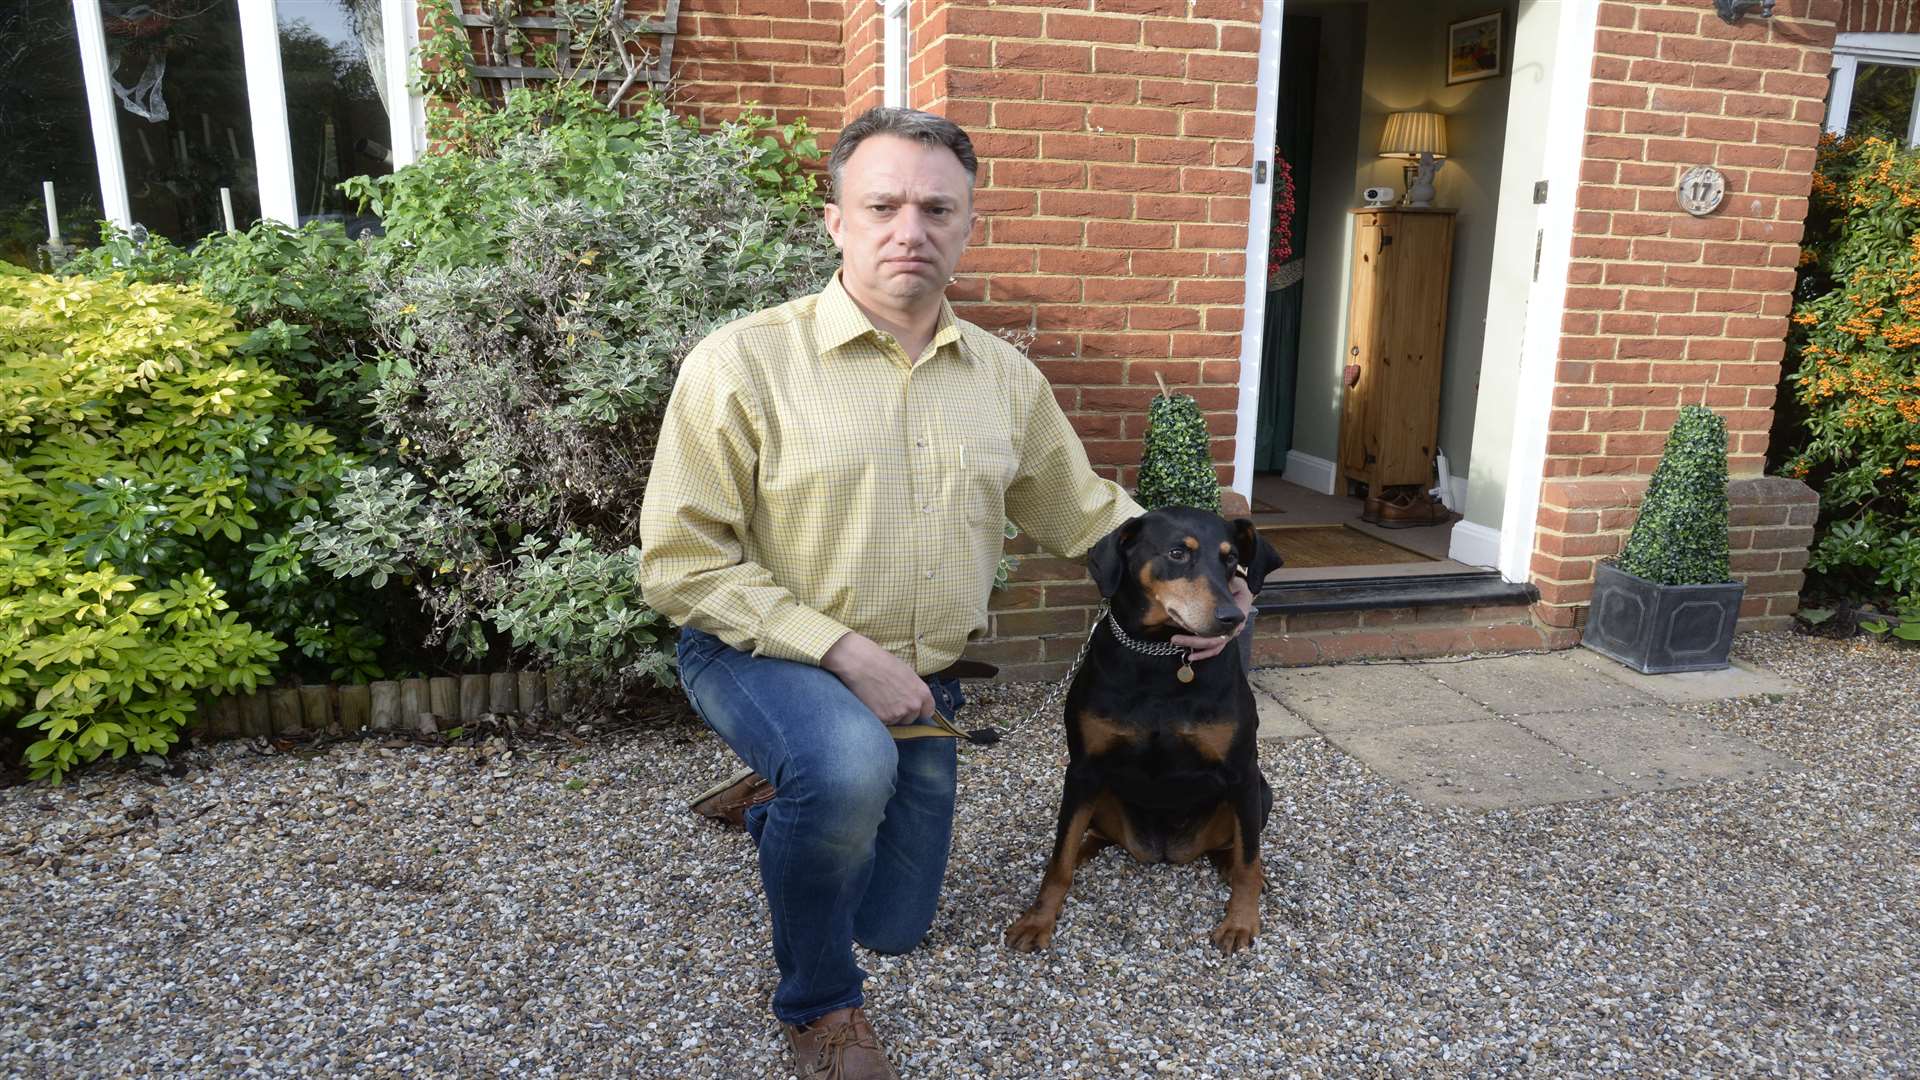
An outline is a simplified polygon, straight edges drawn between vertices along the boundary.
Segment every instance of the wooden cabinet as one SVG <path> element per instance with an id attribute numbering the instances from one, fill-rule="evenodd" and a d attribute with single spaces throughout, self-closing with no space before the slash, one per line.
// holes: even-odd
<path id="1" fill-rule="evenodd" d="M 1375 496 L 1391 485 L 1431 486 L 1437 441 L 1454 217 L 1453 210 L 1363 209 L 1354 211 L 1354 245 L 1339 461 L 1344 477 L 1367 484 Z"/>

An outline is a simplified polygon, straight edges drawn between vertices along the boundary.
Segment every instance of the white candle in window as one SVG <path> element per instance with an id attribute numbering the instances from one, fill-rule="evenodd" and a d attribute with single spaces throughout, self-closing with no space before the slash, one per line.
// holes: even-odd
<path id="1" fill-rule="evenodd" d="M 57 219 L 54 185 L 52 181 L 43 181 L 43 191 L 45 200 L 48 231 L 48 245 L 56 247 L 60 245 L 60 232 Z"/>

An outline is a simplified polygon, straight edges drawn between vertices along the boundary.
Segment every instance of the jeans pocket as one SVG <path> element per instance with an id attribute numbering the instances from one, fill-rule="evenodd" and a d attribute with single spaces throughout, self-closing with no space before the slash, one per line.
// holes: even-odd
<path id="1" fill-rule="evenodd" d="M 681 628 L 676 646 L 676 660 L 681 684 L 686 688 L 717 656 L 717 650 L 726 646 L 718 638 L 691 628 Z"/>

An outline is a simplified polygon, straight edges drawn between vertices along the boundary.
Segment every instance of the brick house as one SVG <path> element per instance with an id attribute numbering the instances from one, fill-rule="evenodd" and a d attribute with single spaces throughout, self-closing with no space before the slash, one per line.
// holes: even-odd
<path id="1" fill-rule="evenodd" d="M 1801 232 L 1838 36 L 1920 30 L 1912 2 L 1792 0 L 1727 21 L 1710 2 L 1506 2 L 1501 76 L 1449 86 L 1440 65 L 1447 27 L 1500 1 L 1263 5 L 1256 0 L 1081 0 L 1034 4 L 923 0 L 893 7 L 786 0 L 688 0 L 677 50 L 679 93 L 709 121 L 755 101 L 828 127 L 884 98 L 945 114 L 974 131 L 982 159 L 980 205 L 987 219 L 950 295 L 975 322 L 1034 333 L 1032 350 L 1101 468 L 1129 481 L 1156 375 L 1199 399 L 1211 422 L 1221 483 L 1255 499 L 1268 471 L 1254 462 L 1264 344 L 1272 142 L 1283 74 L 1281 36 L 1316 18 L 1319 71 L 1302 336 L 1322 339 L 1298 358 L 1299 411 L 1336 389 L 1349 236 L 1343 220 L 1367 183 L 1398 184 L 1399 164 L 1367 161 L 1390 112 L 1423 108 L 1449 115 L 1454 155 L 1437 176 L 1438 204 L 1458 208 L 1440 442 L 1465 476 L 1446 555 L 1465 573 L 1395 578 L 1304 572 L 1263 609 L 1257 652 L 1270 663 L 1573 644 L 1598 560 L 1618 552 L 1678 406 L 1704 402 L 1730 425 L 1735 572 L 1747 582 L 1743 627 L 1781 626 L 1795 609 L 1817 504 L 1804 483 L 1763 474 Z M 996 603 L 994 638 L 978 651 L 1025 674 L 1047 674 L 1072 656 L 1094 599 L 1075 565 L 1029 557 Z M 1280 476 L 1332 495 L 1331 443 L 1314 444 L 1303 414 Z M 1706 217 L 1684 212 L 1674 194 L 1682 172 L 1701 164 L 1723 173 L 1726 201 Z M 885 49 L 889 17 L 905 22 L 904 74 Z"/>
<path id="2" fill-rule="evenodd" d="M 907 104 L 951 117 L 972 131 L 981 160 L 977 205 L 986 217 L 950 294 L 967 319 L 1024 335 L 1099 469 L 1130 483 L 1157 378 L 1196 398 L 1209 417 L 1220 481 L 1277 525 L 1359 512 L 1339 446 L 1360 190 L 1405 184 L 1404 162 L 1380 154 L 1397 116 L 1440 114 L 1447 140 L 1433 205 L 1453 211 L 1452 251 L 1430 265 L 1447 280 L 1435 439 L 1452 470 L 1435 488 L 1459 513 L 1453 521 L 1391 534 L 1358 526 L 1331 534 L 1386 557 L 1300 559 L 1263 598 L 1256 652 L 1265 663 L 1570 645 L 1578 640 L 1596 562 L 1618 552 L 1677 408 L 1695 402 L 1716 408 L 1731 428 L 1734 571 L 1747 582 L 1743 627 L 1779 626 L 1794 612 L 1817 506 L 1806 485 L 1764 473 L 1815 147 L 1823 128 L 1845 129 L 1852 90 L 1920 71 L 1920 15 L 1913 0 L 1782 0 L 1770 11 L 1733 11 L 1740 0 L 1302 0 L 669 0 L 672 89 L 682 109 L 715 123 L 754 105 L 829 133 L 874 103 Z M 994 604 L 994 635 L 977 649 L 1019 678 L 1059 672 L 1077 649 L 1096 600 L 1079 565 L 1029 554 Z M 409 0 L 383 0 L 385 84 L 397 101 L 396 63 L 419 16 Z M 1719 170 L 1725 201 L 1701 217 L 1680 208 L 1675 187 L 1695 165 Z M 396 166 L 420 151 L 417 103 L 386 110 Z M 305 217 L 269 190 L 276 174 L 262 153 L 258 201 L 268 216 Z M 1292 205 L 1284 260 L 1272 249 L 1276 180 Z M 255 144 L 272 144 L 272 107 L 253 101 Z M 108 218 L 118 205 L 101 166 Z"/>

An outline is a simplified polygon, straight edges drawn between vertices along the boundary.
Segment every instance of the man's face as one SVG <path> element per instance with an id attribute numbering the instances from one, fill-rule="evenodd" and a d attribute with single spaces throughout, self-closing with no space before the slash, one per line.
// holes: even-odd
<path id="1" fill-rule="evenodd" d="M 842 255 L 842 281 L 857 300 L 899 308 L 915 308 L 924 303 L 935 303 L 959 263 L 974 222 L 969 177 L 950 149 L 882 134 L 863 141 L 842 169 L 842 188 L 825 208 L 825 225 Z"/>

